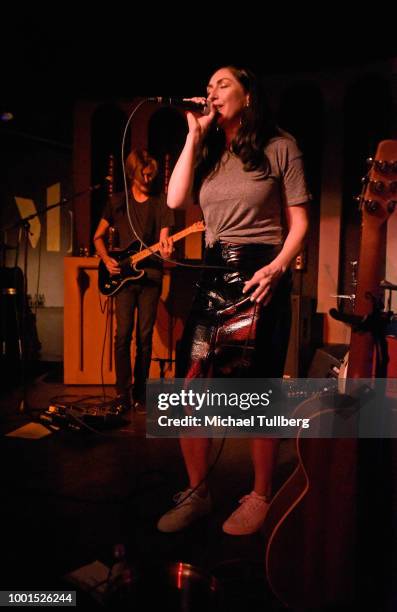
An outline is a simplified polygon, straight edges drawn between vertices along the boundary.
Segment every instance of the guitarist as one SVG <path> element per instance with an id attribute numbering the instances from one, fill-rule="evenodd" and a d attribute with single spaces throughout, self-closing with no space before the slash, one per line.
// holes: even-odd
<path id="1" fill-rule="evenodd" d="M 145 149 L 135 149 L 128 156 L 125 165 L 125 169 L 128 182 L 128 215 L 124 193 L 113 194 L 108 200 L 94 236 L 96 250 L 110 274 L 118 274 L 120 270 L 117 261 L 110 256 L 106 246 L 105 239 L 110 226 L 115 228 L 118 239 L 118 246 L 122 251 L 136 242 L 138 251 L 141 241 L 149 246 L 160 240 L 160 253 L 162 257 L 170 258 L 173 248 L 172 241 L 169 237 L 169 229 L 173 224 L 173 213 L 166 205 L 164 196 L 155 190 L 155 179 L 158 173 L 158 164 Z M 137 348 L 134 369 L 134 384 L 132 392 L 132 405 L 137 412 L 145 412 L 145 385 L 149 372 L 152 350 L 152 338 L 158 303 L 161 293 L 163 269 L 161 259 L 153 255 L 145 260 L 141 267 L 147 273 L 136 281 L 125 283 L 115 297 L 117 329 L 115 339 L 116 397 L 113 408 L 122 413 L 131 407 L 132 368 L 130 353 L 135 316 L 137 312 Z M 131 228 L 129 216 L 133 224 Z"/>

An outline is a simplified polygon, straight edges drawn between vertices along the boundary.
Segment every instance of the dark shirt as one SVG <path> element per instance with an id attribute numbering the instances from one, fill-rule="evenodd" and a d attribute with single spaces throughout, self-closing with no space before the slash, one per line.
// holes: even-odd
<path id="1" fill-rule="evenodd" d="M 162 228 L 174 226 L 174 213 L 167 207 L 164 195 L 150 195 L 145 202 L 137 202 L 129 193 L 129 209 L 132 223 L 135 231 L 131 228 L 125 204 L 125 193 L 114 193 L 106 204 L 102 217 L 116 230 L 116 234 L 113 246 L 124 250 L 132 244 L 140 251 L 139 244 L 141 240 L 149 247 L 159 241 L 160 232 Z M 138 264 L 138 267 L 147 271 L 150 278 L 152 273 L 162 270 L 162 262 L 160 258 L 153 255 Z M 142 244 L 142 249 L 146 248 Z"/>

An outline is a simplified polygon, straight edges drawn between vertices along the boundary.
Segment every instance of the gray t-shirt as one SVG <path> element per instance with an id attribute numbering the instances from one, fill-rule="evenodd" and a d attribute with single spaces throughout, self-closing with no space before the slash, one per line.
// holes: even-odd
<path id="1" fill-rule="evenodd" d="M 261 171 L 245 172 L 240 158 L 227 151 L 222 158 L 219 169 L 216 173 L 205 179 L 199 191 L 199 203 L 203 212 L 206 228 L 206 244 L 210 246 L 216 241 L 235 243 L 261 243 L 278 245 L 282 243 L 284 230 L 282 212 L 284 207 L 302 204 L 311 199 L 306 185 L 301 154 L 295 141 L 291 138 L 280 136 L 271 140 L 264 149 L 270 164 L 270 173 L 264 178 Z"/>

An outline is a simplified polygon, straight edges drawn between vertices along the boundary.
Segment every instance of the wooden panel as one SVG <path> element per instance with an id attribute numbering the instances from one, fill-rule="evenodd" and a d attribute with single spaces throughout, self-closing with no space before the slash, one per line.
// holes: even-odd
<path id="1" fill-rule="evenodd" d="M 185 259 L 201 259 L 203 255 L 202 249 L 203 241 L 203 234 L 199 232 L 200 233 L 194 233 L 186 237 L 185 242 Z M 202 213 L 201 208 L 197 205 L 192 205 L 186 209 L 186 214 L 185 223 L 186 227 L 187 227 L 196 222 L 202 220 Z"/>
<path id="2" fill-rule="evenodd" d="M 103 364 L 103 379 L 105 384 L 113 384 L 115 379 L 114 368 L 114 358 L 112 352 L 112 337 L 111 328 L 114 323 L 111 307 L 107 315 L 107 307 L 111 306 L 111 300 L 105 308 L 105 300 L 99 293 L 97 286 L 97 270 L 99 259 L 95 257 L 69 257 L 64 260 L 64 379 L 65 384 L 101 384 L 101 361 L 104 338 L 107 326 L 107 335 L 105 344 Z"/>

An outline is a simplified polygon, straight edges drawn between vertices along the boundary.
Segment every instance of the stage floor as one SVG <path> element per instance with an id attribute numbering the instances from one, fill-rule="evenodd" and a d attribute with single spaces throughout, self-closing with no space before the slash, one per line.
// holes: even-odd
<path id="1" fill-rule="evenodd" d="M 14 387 L 3 394 L 0 404 L 1 449 L 2 531 L 2 589 L 32 589 L 65 588 L 63 576 L 97 560 L 108 566 L 112 565 L 114 545 L 124 544 L 129 566 L 147 572 L 175 561 L 184 561 L 210 573 L 219 579 L 224 588 L 222 609 L 281 610 L 266 584 L 264 565 L 264 542 L 260 533 L 243 537 L 231 537 L 222 532 L 222 523 L 235 508 L 240 497 L 252 489 L 252 477 L 247 440 L 227 440 L 217 464 L 209 479 L 214 505 L 213 513 L 187 530 L 176 534 L 162 534 L 156 528 L 157 518 L 172 505 L 172 496 L 187 486 L 177 439 L 145 439 L 145 415 L 128 414 L 121 425 L 95 434 L 63 428 L 39 439 L 22 439 L 5 435 L 28 423 L 48 408 L 52 397 L 63 394 L 102 395 L 101 387 L 67 387 L 62 384 L 59 368 L 50 367 L 29 381 L 26 395 L 30 412 L 19 412 L 22 390 Z M 289 440 L 281 443 L 276 479 L 277 488 L 294 468 L 294 442 Z M 222 440 L 214 440 L 212 459 L 216 457 Z M 91 596 L 81 594 L 80 601 L 91 603 Z M 106 387 L 106 393 L 113 394 L 112 387 Z"/>

